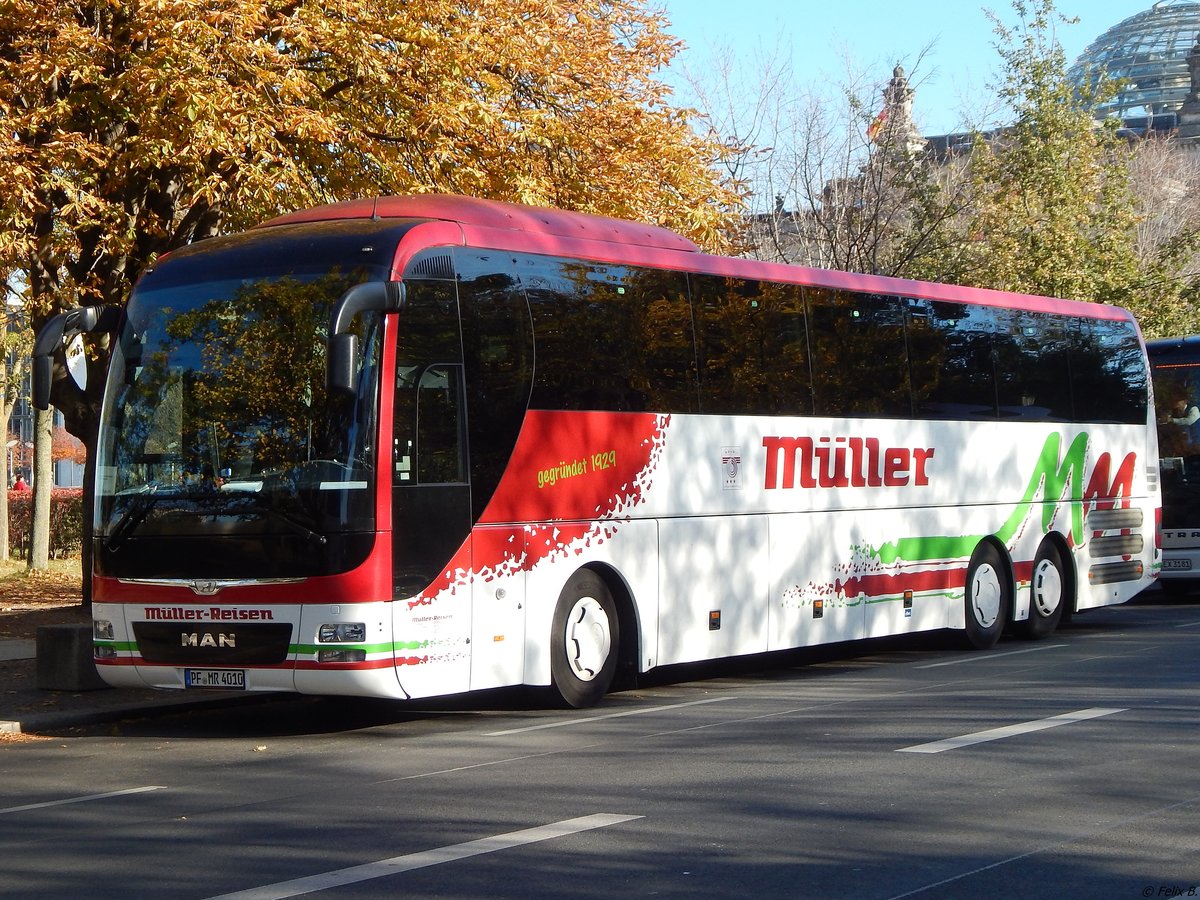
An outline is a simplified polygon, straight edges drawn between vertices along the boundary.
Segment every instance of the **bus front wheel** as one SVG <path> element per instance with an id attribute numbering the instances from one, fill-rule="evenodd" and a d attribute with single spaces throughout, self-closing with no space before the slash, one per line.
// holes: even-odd
<path id="1" fill-rule="evenodd" d="M 1011 589 L 1006 567 L 1000 554 L 995 547 L 988 543 L 981 543 L 975 550 L 968 568 L 965 589 L 965 642 L 970 649 L 986 650 L 994 646 L 1005 626 L 1011 606 Z"/>
<path id="2" fill-rule="evenodd" d="M 613 596 L 602 578 L 590 569 L 581 569 L 574 574 L 564 587 L 558 599 L 552 625 L 551 644 L 553 685 L 562 700 L 571 707 L 580 708 L 594 705 L 606 694 L 612 683 L 618 660 L 619 621 Z"/>

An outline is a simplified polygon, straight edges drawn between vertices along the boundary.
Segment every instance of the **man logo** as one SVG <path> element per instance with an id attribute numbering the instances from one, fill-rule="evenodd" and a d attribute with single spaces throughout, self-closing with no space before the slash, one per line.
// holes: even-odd
<path id="1" fill-rule="evenodd" d="M 181 636 L 181 646 L 199 648 L 236 648 L 236 634 L 219 633 L 215 636 L 210 633 L 191 633 L 183 632 Z"/>

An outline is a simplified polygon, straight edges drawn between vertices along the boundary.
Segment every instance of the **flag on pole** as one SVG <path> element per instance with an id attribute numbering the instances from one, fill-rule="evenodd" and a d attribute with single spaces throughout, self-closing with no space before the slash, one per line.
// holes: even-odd
<path id="1" fill-rule="evenodd" d="M 885 107 L 875 118 L 868 127 L 867 132 L 867 136 L 868 140 L 873 142 L 885 123 L 888 116 L 888 108 Z"/>

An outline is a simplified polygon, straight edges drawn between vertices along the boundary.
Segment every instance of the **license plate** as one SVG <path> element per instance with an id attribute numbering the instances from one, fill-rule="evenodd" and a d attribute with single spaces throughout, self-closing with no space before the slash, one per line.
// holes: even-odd
<path id="1" fill-rule="evenodd" d="M 1191 570 L 1192 566 L 1192 559 L 1165 559 L 1162 564 L 1163 570 Z"/>
<path id="2" fill-rule="evenodd" d="M 245 670 L 215 669 L 184 669 L 185 688 L 211 689 L 245 690 Z"/>

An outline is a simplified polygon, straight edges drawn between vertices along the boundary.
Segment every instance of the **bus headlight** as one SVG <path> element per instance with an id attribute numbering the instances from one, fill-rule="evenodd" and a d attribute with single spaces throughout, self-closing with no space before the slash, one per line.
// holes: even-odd
<path id="1" fill-rule="evenodd" d="M 93 622 L 93 635 L 95 640 L 114 640 L 114 631 L 112 621 L 96 619 Z"/>
<path id="2" fill-rule="evenodd" d="M 319 641 L 323 643 L 336 643 L 361 642 L 365 640 L 365 623 L 326 623 L 319 627 Z"/>
<path id="3" fill-rule="evenodd" d="M 115 647 L 103 645 L 95 645 L 93 648 L 94 659 L 115 659 L 117 656 L 117 651 Z"/>

